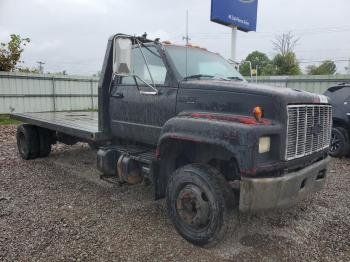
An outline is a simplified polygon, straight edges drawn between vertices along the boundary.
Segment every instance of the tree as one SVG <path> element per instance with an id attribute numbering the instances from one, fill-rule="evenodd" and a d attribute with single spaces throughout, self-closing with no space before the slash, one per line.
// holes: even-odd
<path id="1" fill-rule="evenodd" d="M 251 53 L 246 57 L 245 61 L 250 61 L 252 65 L 253 70 L 254 69 L 258 67 L 258 75 L 273 75 L 274 73 L 274 68 L 271 61 L 266 54 L 263 53 L 258 51 L 255 51 Z M 245 76 L 250 76 L 250 67 L 248 63 L 244 63 L 240 68 L 240 73 Z"/>
<path id="2" fill-rule="evenodd" d="M 285 33 L 276 37 L 276 38 L 273 42 L 272 40 L 273 45 L 273 49 L 279 54 L 283 56 L 287 55 L 289 53 L 293 53 L 294 51 L 294 49 L 300 39 L 299 38 L 295 38 L 291 32 L 287 33 Z"/>
<path id="3" fill-rule="evenodd" d="M 20 62 L 20 58 L 26 44 L 30 42 L 30 38 L 21 38 L 20 35 L 13 34 L 9 36 L 11 38 L 9 42 L 5 43 L 1 42 L 0 45 L 0 71 L 9 71 L 7 72 L 13 71 L 17 69 L 16 65 Z"/>
<path id="4" fill-rule="evenodd" d="M 311 65 L 307 67 L 307 73 L 310 75 L 332 75 L 336 73 L 336 65 L 333 61 L 329 60 L 327 60 L 322 63 L 322 64 L 318 66 L 314 65 Z"/>
<path id="5" fill-rule="evenodd" d="M 275 67 L 276 71 L 276 75 L 296 75 L 301 74 L 300 66 L 295 56 L 294 49 L 300 39 L 295 37 L 290 31 L 289 33 L 285 33 L 276 37 L 275 41 L 272 41 L 274 49 L 277 53 L 272 62 Z"/>
<path id="6" fill-rule="evenodd" d="M 278 54 L 274 57 L 273 62 L 276 68 L 276 75 L 297 75 L 301 74 L 301 72 L 299 64 L 296 58 L 296 57 L 295 53 L 291 52 L 290 52 L 283 55 L 282 54 Z"/>

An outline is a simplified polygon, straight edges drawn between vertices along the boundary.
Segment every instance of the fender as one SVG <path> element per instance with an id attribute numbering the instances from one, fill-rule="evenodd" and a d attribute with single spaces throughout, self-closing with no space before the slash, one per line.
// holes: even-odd
<path id="1" fill-rule="evenodd" d="M 160 199 L 164 197 L 168 172 L 166 163 L 162 164 L 162 155 L 166 153 L 164 149 L 165 142 L 171 140 L 186 141 L 190 141 L 194 143 L 203 143 L 222 147 L 232 154 L 232 156 L 236 161 L 241 174 L 255 174 L 256 170 L 256 153 L 258 150 L 258 140 L 261 135 L 277 133 L 281 130 L 281 125 L 277 124 L 273 124 L 271 120 L 265 120 L 261 122 L 257 122 L 253 117 L 241 116 L 229 114 L 224 114 L 196 112 L 190 112 L 188 113 L 182 113 L 175 117 L 168 120 L 164 125 L 162 129 L 157 148 L 157 156 L 160 167 L 153 177 L 155 186 L 155 198 Z"/>
<path id="2" fill-rule="evenodd" d="M 349 128 L 350 126 L 350 125 L 345 119 L 334 116 L 333 119 L 333 126 L 342 126 L 346 128 Z"/>
<path id="3" fill-rule="evenodd" d="M 258 142 L 259 137 L 265 133 L 275 133 L 281 126 L 272 124 L 272 121 L 266 119 L 259 122 L 252 117 L 228 114 L 224 114 L 196 112 L 190 112 L 188 113 L 182 113 L 166 122 L 162 129 L 158 144 L 158 153 L 161 159 L 162 149 L 162 145 L 169 139 L 193 141 L 191 142 L 211 144 L 222 147 L 231 152 L 233 157 L 237 160 L 241 171 L 254 169 L 256 162 L 255 152 L 257 152 Z"/>

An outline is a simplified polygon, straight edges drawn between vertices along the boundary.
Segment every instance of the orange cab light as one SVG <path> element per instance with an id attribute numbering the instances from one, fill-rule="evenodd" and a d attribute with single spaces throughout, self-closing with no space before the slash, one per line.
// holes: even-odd
<path id="1" fill-rule="evenodd" d="M 166 41 L 161 42 L 166 45 L 171 45 L 172 44 L 171 41 L 166 40 Z"/>
<path id="2" fill-rule="evenodd" d="M 263 116 L 263 109 L 260 107 L 258 106 L 253 109 L 253 114 L 256 120 L 259 122 Z"/>

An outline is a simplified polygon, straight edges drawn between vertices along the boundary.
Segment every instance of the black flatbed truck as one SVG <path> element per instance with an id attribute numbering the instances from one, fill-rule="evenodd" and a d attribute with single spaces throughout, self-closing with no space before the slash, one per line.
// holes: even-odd
<path id="1" fill-rule="evenodd" d="M 232 212 L 254 212 L 289 207 L 313 193 L 321 190 L 326 180 L 332 121 L 332 108 L 326 97 L 301 91 L 249 84 L 227 61 L 217 54 L 192 46 L 178 46 L 140 37 L 118 34 L 109 39 L 99 84 L 99 112 L 60 112 L 12 114 L 11 117 L 27 123 L 19 126 L 17 132 L 17 142 L 20 156 L 25 159 L 47 156 L 56 140 L 71 145 L 79 141 L 87 142 L 99 148 L 97 155 L 97 167 L 103 174 L 117 177 L 122 182 L 133 184 L 146 180 L 151 182 L 155 189 L 155 199 L 166 198 L 168 213 L 177 231 L 187 240 L 196 245 L 207 246 L 215 244 L 224 233 L 227 218 L 237 222 L 237 216 L 231 216 Z"/>

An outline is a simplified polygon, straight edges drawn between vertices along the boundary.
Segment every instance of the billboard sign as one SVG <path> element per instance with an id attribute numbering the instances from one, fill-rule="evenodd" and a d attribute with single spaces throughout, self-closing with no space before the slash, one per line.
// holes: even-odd
<path id="1" fill-rule="evenodd" d="M 211 5 L 211 21 L 228 26 L 236 26 L 239 30 L 247 32 L 250 31 L 256 31 L 257 18 L 257 14 L 258 0 L 212 0 Z"/>

